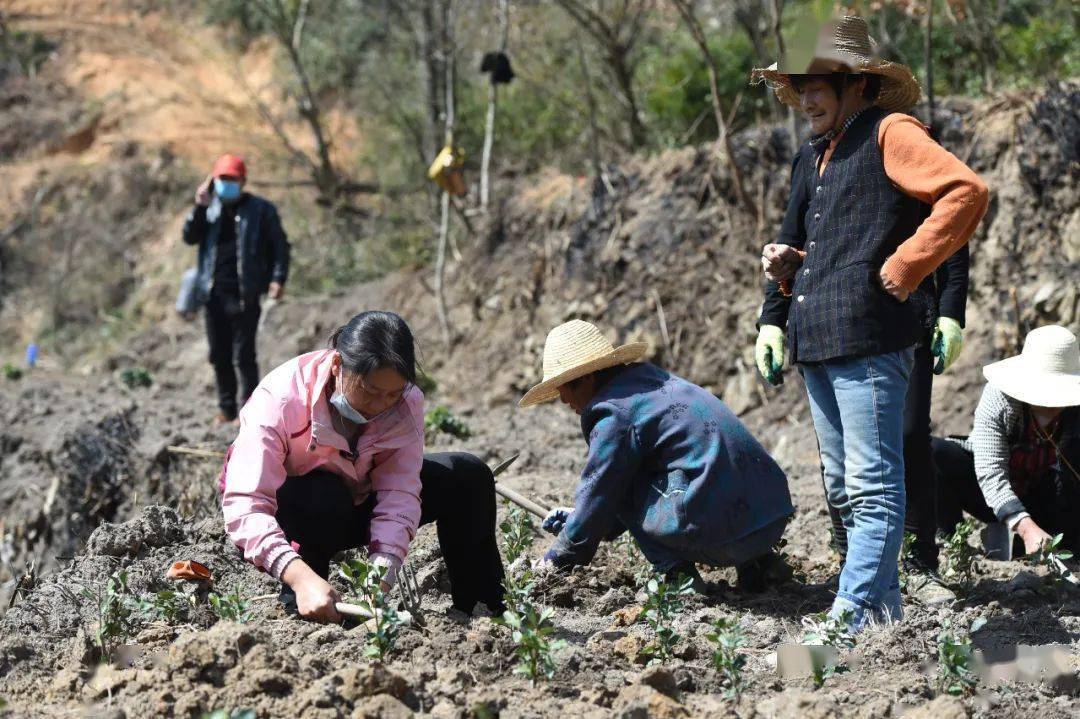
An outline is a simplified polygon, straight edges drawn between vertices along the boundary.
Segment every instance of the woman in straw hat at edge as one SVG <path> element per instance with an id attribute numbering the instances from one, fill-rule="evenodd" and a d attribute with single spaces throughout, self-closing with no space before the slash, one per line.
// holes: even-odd
<path id="1" fill-rule="evenodd" d="M 555 508 L 543 522 L 544 529 L 559 536 L 537 565 L 539 569 L 566 569 L 591 562 L 600 542 L 629 531 L 655 570 L 669 577 L 690 576 L 699 592 L 704 586 L 694 564 L 737 567 L 740 587 L 753 591 L 763 588 L 768 581 L 790 577 L 790 571 L 773 551 L 794 511 L 783 471 L 729 409 L 709 392 L 652 364 L 639 362 L 647 350 L 644 342 L 615 347 L 590 323 L 575 319 L 551 330 L 544 346 L 543 381 L 528 391 L 518 404 L 525 408 L 558 398 L 579 414 L 589 452 L 575 496 L 575 508 Z"/>
<path id="2" fill-rule="evenodd" d="M 933 457 L 939 476 L 939 526 L 951 533 L 965 511 L 984 522 L 1001 522 L 1023 539 L 1026 553 L 1036 552 L 1051 535 L 1063 533 L 1062 545 L 1076 552 L 1080 551 L 1080 412 L 1080 347 L 1074 334 L 1062 326 L 1045 326 L 1029 332 L 1021 354 L 983 367 L 987 383 L 975 413 L 972 434 L 965 440 L 933 439 Z"/>
<path id="3" fill-rule="evenodd" d="M 897 563 L 905 518 L 903 416 L 915 345 L 924 334 L 931 303 L 917 289 L 942 263 L 969 240 L 986 210 L 988 189 L 970 169 L 931 139 L 923 124 L 903 113 L 919 100 L 920 88 L 908 67 L 876 58 L 864 19 L 850 15 L 798 30 L 781 62 L 751 75 L 767 83 L 781 101 L 804 112 L 814 136 L 800 148 L 793 162 L 792 189 L 777 243 L 765 246 L 762 259 L 767 281 L 756 349 L 757 366 L 770 383 L 780 382 L 786 339 L 792 362 L 797 364 L 806 386 L 819 445 L 829 504 L 839 509 L 846 530 L 848 549 L 831 613 L 857 631 L 870 619 L 899 619 L 901 612 Z"/>

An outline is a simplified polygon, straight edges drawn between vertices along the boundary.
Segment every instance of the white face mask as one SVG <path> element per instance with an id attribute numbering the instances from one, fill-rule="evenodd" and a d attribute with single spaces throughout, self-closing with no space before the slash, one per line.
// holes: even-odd
<path id="1" fill-rule="evenodd" d="M 335 391 L 330 398 L 330 403 L 338 412 L 344 418 L 356 424 L 362 425 L 370 421 L 353 407 L 340 392 Z"/>

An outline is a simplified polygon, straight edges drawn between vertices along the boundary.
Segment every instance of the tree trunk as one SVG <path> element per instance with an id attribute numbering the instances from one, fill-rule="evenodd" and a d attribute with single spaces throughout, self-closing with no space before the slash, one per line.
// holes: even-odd
<path id="1" fill-rule="evenodd" d="M 772 0 L 770 4 L 772 9 L 772 31 L 777 47 L 778 56 L 777 63 L 782 60 L 786 51 L 781 29 L 784 0 Z M 792 154 L 794 154 L 799 146 L 799 142 L 796 113 L 794 109 L 776 100 L 786 112 L 788 130 Z"/>
<path id="2" fill-rule="evenodd" d="M 734 155 L 724 111 L 721 101 L 718 86 L 716 61 L 708 46 L 705 34 L 693 10 L 692 0 L 672 0 L 678 10 L 700 51 L 705 61 L 710 84 L 710 93 L 715 117 L 719 132 L 718 140 L 723 148 L 731 174 L 733 187 L 738 201 L 749 213 L 757 218 L 758 214 L 756 205 L 745 189 L 745 182 Z"/>
<path id="3" fill-rule="evenodd" d="M 480 188 L 480 205 L 483 210 L 487 210 L 490 197 L 490 166 L 494 135 L 494 128 L 497 110 L 498 87 L 494 82 L 490 82 L 488 89 L 488 103 L 483 150 L 481 165 Z M 500 52 L 506 53 L 508 41 L 508 10 L 509 0 L 499 0 L 499 19 L 501 34 Z"/>
<path id="4" fill-rule="evenodd" d="M 445 301 L 445 276 L 446 254 L 450 228 L 450 194 L 444 191 L 441 200 L 441 214 L 436 263 L 435 291 L 438 317 L 444 346 L 450 348 L 452 341 L 452 333 Z M 453 146 L 453 139 L 455 116 L 454 90 L 455 76 L 454 50 L 452 37 L 451 0 L 442 0 L 442 46 L 445 77 L 444 86 L 445 95 L 444 108 L 444 141 L 447 146 Z"/>
<path id="5" fill-rule="evenodd" d="M 627 48 L 620 45 L 610 45 L 607 50 L 608 60 L 612 68 L 618 87 L 626 105 L 626 114 L 629 126 L 631 138 L 635 150 L 644 148 L 647 143 L 647 131 L 641 119 L 633 86 L 633 72 L 629 64 L 627 54 Z"/>

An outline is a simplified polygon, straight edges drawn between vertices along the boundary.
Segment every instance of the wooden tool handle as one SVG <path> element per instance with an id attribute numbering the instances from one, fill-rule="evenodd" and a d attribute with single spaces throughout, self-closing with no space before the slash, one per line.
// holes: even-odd
<path id="1" fill-rule="evenodd" d="M 538 517 L 542 519 L 546 518 L 549 513 L 549 510 L 514 491 L 497 483 L 495 485 L 495 491 L 500 495 Z"/>
<path id="2" fill-rule="evenodd" d="M 362 606 L 350 603 L 342 602 L 335 602 L 335 608 L 339 614 L 356 618 L 368 620 L 375 618 L 372 612 Z M 396 615 L 405 620 L 407 624 L 412 624 L 412 614 L 406 611 L 398 611 Z"/>

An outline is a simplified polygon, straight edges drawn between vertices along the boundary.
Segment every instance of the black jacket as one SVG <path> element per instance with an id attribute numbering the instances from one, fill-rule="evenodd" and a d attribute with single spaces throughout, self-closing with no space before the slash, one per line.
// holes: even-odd
<path id="1" fill-rule="evenodd" d="M 806 251 L 808 256 L 794 278 L 793 298 L 783 298 L 776 283 L 767 282 L 760 323 L 787 327 L 792 361 L 811 362 L 896 351 L 921 340 L 940 312 L 962 322 L 967 286 L 967 258 L 966 249 L 928 278 L 906 303 L 898 302 L 879 287 L 876 276 L 886 258 L 913 233 L 929 212 L 929 207 L 899 191 L 886 176 L 876 131 L 886 112 L 872 107 L 855 121 L 841 139 L 822 177 L 817 175 L 817 152 L 807 143 L 793 161 L 792 189 L 778 241 Z"/>
<path id="2" fill-rule="evenodd" d="M 285 283 L 288 275 L 290 247 L 275 206 L 271 202 L 245 192 L 233 206 L 223 205 L 216 196 L 207 207 L 196 205 L 189 214 L 183 229 L 183 239 L 186 244 L 198 246 L 198 285 L 204 297 L 208 297 L 213 285 L 217 239 L 219 235 L 221 217 L 234 216 L 236 221 L 237 269 L 243 299 L 252 299 L 266 293 L 270 282 Z"/>

